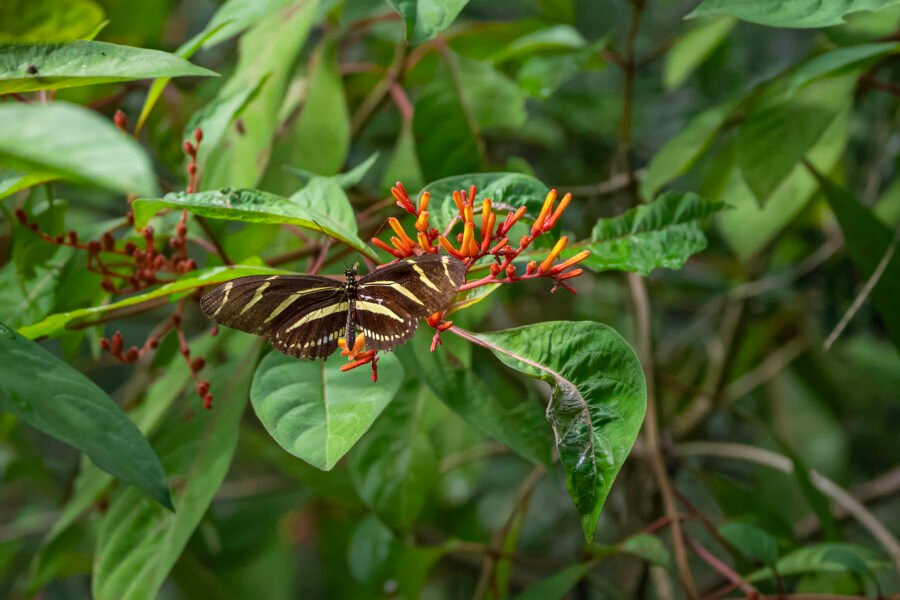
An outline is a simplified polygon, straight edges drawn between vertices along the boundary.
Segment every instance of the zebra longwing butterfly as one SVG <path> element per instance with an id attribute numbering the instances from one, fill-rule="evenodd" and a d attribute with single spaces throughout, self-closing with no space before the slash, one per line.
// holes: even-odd
<path id="1" fill-rule="evenodd" d="M 346 269 L 344 282 L 318 276 L 298 275 L 250 276 L 235 278 L 203 294 L 200 302 L 201 308 L 210 319 L 228 327 L 267 337 L 276 350 L 300 358 L 324 358 L 334 352 L 341 336 L 352 344 L 358 332 L 364 335 L 366 349 L 390 350 L 412 337 L 420 319 L 445 308 L 465 280 L 465 265 L 455 257 L 427 254 L 397 261 L 379 268 L 357 280 L 355 267 Z"/>

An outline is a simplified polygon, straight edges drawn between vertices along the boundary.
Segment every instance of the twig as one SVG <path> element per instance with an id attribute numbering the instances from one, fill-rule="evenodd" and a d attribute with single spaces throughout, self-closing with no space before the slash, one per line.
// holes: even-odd
<path id="1" fill-rule="evenodd" d="M 688 536 L 687 543 L 698 556 L 718 573 L 724 577 L 730 582 L 742 590 L 748 598 L 758 598 L 759 594 L 755 588 L 730 567 L 720 560 L 708 550 L 695 540 Z"/>
<path id="2" fill-rule="evenodd" d="M 392 86 L 400 80 L 405 59 L 409 48 L 401 37 L 396 46 L 393 59 L 384 78 L 377 84 L 373 88 L 363 101 L 351 119 L 351 134 L 354 135 L 361 130 L 386 98 Z"/>
<path id="3" fill-rule="evenodd" d="M 200 216 L 196 216 L 196 220 L 197 222 L 206 234 L 209 240 L 222 260 L 226 265 L 231 266 L 234 264 L 230 259 L 212 230 L 206 218 Z"/>
<path id="4" fill-rule="evenodd" d="M 604 181 L 590 184 L 574 186 L 564 185 L 551 186 L 557 188 L 562 189 L 575 195 L 582 195 L 592 197 L 597 197 L 612 194 L 628 187 L 630 182 L 630 179 L 627 173 L 620 173 Z M 641 169 L 634 172 L 633 178 L 639 181 L 644 178 L 647 169 Z"/>
<path id="5" fill-rule="evenodd" d="M 824 494 L 856 519 L 882 546 L 894 562 L 897 569 L 900 570 L 900 542 L 861 502 L 835 483 L 814 470 L 810 470 L 809 474 L 812 484 Z M 678 457 L 703 456 L 737 459 L 763 465 L 787 473 L 793 473 L 794 464 L 789 458 L 767 450 L 748 445 L 732 443 L 696 441 L 676 445 L 675 450 Z"/>
<path id="6" fill-rule="evenodd" d="M 743 397 L 758 387 L 769 381 L 790 365 L 794 360 L 805 352 L 813 343 L 804 336 L 798 336 L 768 355 L 764 361 L 754 369 L 738 378 L 726 386 L 722 393 L 724 401 L 731 402 Z"/>
<path id="7" fill-rule="evenodd" d="M 843 241 L 838 235 L 829 239 L 809 255 L 785 271 L 760 279 L 741 284 L 733 288 L 730 293 L 731 297 L 741 299 L 752 297 L 776 289 L 785 288 L 800 278 L 813 271 L 826 262 L 839 250 L 843 247 Z"/>
<path id="8" fill-rule="evenodd" d="M 866 299 L 877 284 L 890 262 L 895 252 L 897 244 L 900 239 L 900 227 L 897 227 L 889 245 L 874 271 L 856 297 L 854 301 L 835 328 L 824 342 L 824 350 L 828 351 L 855 315 Z"/>

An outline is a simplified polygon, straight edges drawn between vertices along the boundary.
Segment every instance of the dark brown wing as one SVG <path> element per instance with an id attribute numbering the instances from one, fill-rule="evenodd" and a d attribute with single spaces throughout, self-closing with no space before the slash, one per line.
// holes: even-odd
<path id="1" fill-rule="evenodd" d="M 228 327 L 259 335 L 269 335 L 283 323 L 299 314 L 303 314 L 311 307 L 327 301 L 338 301 L 343 295 L 343 284 L 325 277 L 293 275 L 240 277 L 222 284 L 204 294 L 200 302 L 201 309 L 210 319 Z"/>
<path id="2" fill-rule="evenodd" d="M 300 358 L 326 358 L 338 348 L 338 339 L 344 336 L 350 304 L 342 290 L 333 296 L 315 304 L 304 304 L 301 310 L 291 314 L 289 318 L 282 320 L 269 338 L 270 343 L 278 350 L 286 354 Z"/>
<path id="3" fill-rule="evenodd" d="M 428 254 L 395 262 L 376 270 L 360 279 L 358 297 L 356 304 L 356 320 L 366 338 L 366 349 L 390 350 L 413 336 L 418 324 L 418 319 L 428 316 L 446 307 L 450 302 L 465 279 L 465 265 L 454 257 Z"/>

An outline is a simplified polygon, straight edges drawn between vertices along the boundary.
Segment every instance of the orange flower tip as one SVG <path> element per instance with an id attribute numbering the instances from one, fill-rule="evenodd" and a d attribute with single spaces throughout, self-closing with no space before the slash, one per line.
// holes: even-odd
<path id="1" fill-rule="evenodd" d="M 527 274 L 529 275 L 533 273 L 538 269 L 538 265 L 536 261 L 532 260 L 527 264 L 526 273 Z"/>
<path id="2" fill-rule="evenodd" d="M 353 350 L 355 352 L 361 352 L 365 345 L 365 338 L 364 334 L 360 333 L 356 337 L 354 341 Z"/>
<path id="3" fill-rule="evenodd" d="M 477 187 L 474 185 L 470 185 L 469 190 L 469 202 L 470 204 L 474 203 L 476 196 Z"/>
<path id="4" fill-rule="evenodd" d="M 430 200 L 430 191 L 426 191 L 421 194 L 419 201 L 419 211 L 420 213 L 427 210 L 428 205 Z"/>
<path id="5" fill-rule="evenodd" d="M 492 249 L 491 247 L 490 253 L 494 254 L 498 252 L 502 249 L 508 244 L 509 240 L 507 237 L 502 238 Z"/>
<path id="6" fill-rule="evenodd" d="M 453 326 L 453 322 L 451 321 L 444 321 L 437 326 L 437 330 L 440 332 L 446 331 L 448 329 Z"/>
<path id="7" fill-rule="evenodd" d="M 524 248 L 530 243 L 531 239 L 531 237 L 526 235 L 527 236 L 522 236 L 522 238 L 520 238 L 519 246 L 520 248 Z"/>
<path id="8" fill-rule="evenodd" d="M 557 278 L 559 282 L 560 281 L 577 277 L 583 274 L 584 270 L 581 268 L 579 268 L 562 274 Z"/>
<path id="9" fill-rule="evenodd" d="M 587 250 L 583 250 L 561 263 L 560 263 L 552 268 L 551 272 L 558 273 L 563 271 L 570 267 L 575 265 L 589 257 L 591 253 Z"/>
<path id="10" fill-rule="evenodd" d="M 346 340 L 342 337 L 340 338 L 339 338 L 337 343 L 339 348 L 345 348 L 346 346 Z"/>
<path id="11" fill-rule="evenodd" d="M 428 211 L 421 211 L 417 219 L 414 226 L 417 231 L 422 232 L 427 231 L 429 227 L 429 215 Z"/>
<path id="12" fill-rule="evenodd" d="M 453 191 L 452 196 L 453 200 L 457 207 L 458 212 L 462 218 L 464 215 L 464 206 L 461 194 L 459 191 Z"/>
<path id="13" fill-rule="evenodd" d="M 553 247 L 551 251 L 541 264 L 540 267 L 540 272 L 544 273 L 548 272 L 561 251 L 564 249 L 568 241 L 567 236 L 562 236 Z"/>

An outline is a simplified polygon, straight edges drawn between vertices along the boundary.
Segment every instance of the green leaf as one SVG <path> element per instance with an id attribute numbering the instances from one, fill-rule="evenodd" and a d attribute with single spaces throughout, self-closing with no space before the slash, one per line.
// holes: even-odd
<path id="1" fill-rule="evenodd" d="M 900 52 L 900 44 L 893 42 L 882 43 L 862 44 L 840 48 L 820 54 L 800 65 L 794 72 L 789 83 L 789 93 L 793 93 L 805 85 L 820 78 L 864 62 L 868 63 L 870 61 Z"/>
<path id="2" fill-rule="evenodd" d="M 391 556 L 398 553 L 400 546 L 392 531 L 387 527 L 375 516 L 370 514 L 364 517 L 355 527 L 349 543 L 347 564 L 351 575 L 357 580 L 367 583 L 380 583 L 390 576 L 390 562 Z"/>
<path id="3" fill-rule="evenodd" d="M 99 467 L 123 481 L 133 485 L 165 507 L 172 508 L 166 474 L 157 456 L 137 427 L 109 396 L 82 374 L 36 344 L 24 338 L 5 325 L 0 325 L 0 409 L 10 412 L 33 427 L 82 451 Z"/>
<path id="4" fill-rule="evenodd" d="M 805 547 L 794 551 L 778 560 L 775 566 L 775 570 L 781 577 L 812 573 L 835 573 L 851 571 L 848 567 L 846 558 L 847 554 L 855 555 L 873 573 L 884 569 L 890 564 L 873 551 L 867 548 L 853 544 L 835 543 L 822 543 Z M 751 583 L 774 578 L 774 572 L 769 566 L 749 574 L 744 578 Z"/>
<path id="5" fill-rule="evenodd" d="M 11 43 L 46 42 L 64 42 L 86 37 L 104 21 L 104 12 L 102 7 L 92 0 L 7 0 L 0 4 L 0 44 Z"/>
<path id="6" fill-rule="evenodd" d="M 524 96 L 516 83 L 494 67 L 489 62 L 470 59 L 465 57 L 454 57 L 459 71 L 463 108 L 468 111 L 479 128 L 483 130 L 494 128 L 514 129 L 522 126 L 527 118 Z"/>
<path id="7" fill-rule="evenodd" d="M 897 250 L 897 235 L 893 234 L 873 213 L 845 190 L 838 187 L 822 176 L 818 171 L 813 171 L 840 226 L 852 261 L 866 281 L 874 272 L 891 247 L 894 251 L 878 282 L 871 291 L 872 304 L 883 320 L 889 335 L 895 346 L 900 350 L 900 313 L 897 309 L 897 298 L 900 298 L 900 254 Z"/>
<path id="8" fill-rule="evenodd" d="M 75 481 L 73 493 L 64 506 L 49 532 L 45 536 L 31 563 L 28 587 L 33 592 L 47 583 L 39 578 L 47 575 L 46 559 L 59 537 L 70 528 L 80 516 L 93 507 L 100 497 L 113 481 L 113 477 L 86 461 L 82 461 L 81 470 Z M 151 436 L 157 429 L 164 416 L 191 379 L 191 374 L 181 354 L 176 354 L 165 367 L 165 372 L 148 387 L 139 405 L 130 416 L 144 436 Z M 217 338 L 206 336 L 191 344 L 192 351 L 198 355 L 204 355 L 222 339 L 221 335 Z"/>
<path id="9" fill-rule="evenodd" d="M 402 126 L 390 159 L 385 169 L 381 185 L 381 189 L 386 192 L 399 181 L 403 183 L 409 189 L 420 189 L 424 184 L 424 178 L 416 151 L 416 143 L 412 131 L 411 123 L 404 122 Z"/>
<path id="10" fill-rule="evenodd" d="M 295 0 L 227 0 L 216 12 L 204 29 L 185 43 L 182 47 L 210 48 L 239 34 L 246 29 L 254 25 L 275 11 L 293 3 Z"/>
<path id="11" fill-rule="evenodd" d="M 850 102 L 857 75 L 852 73 L 839 77 L 821 80 L 809 85 L 786 99 L 778 97 L 773 101 L 763 101 L 751 111 L 739 132 L 737 144 L 737 160 L 742 176 L 762 206 L 797 165 L 809 152 Z"/>
<path id="12" fill-rule="evenodd" d="M 303 108 L 299 116 L 277 143 L 273 154 L 287 164 L 324 176 L 337 174 L 341 169 L 347 157 L 350 145 L 350 120 L 337 55 L 337 38 L 329 37 L 319 45 L 314 53 L 306 83 L 307 91 Z M 282 164 L 273 164 L 274 168 L 281 169 Z"/>
<path id="13" fill-rule="evenodd" d="M 19 172 L 0 168 L 0 199 L 7 197 L 20 191 L 43 183 L 52 179 L 52 175 L 39 173 L 23 174 Z"/>
<path id="14" fill-rule="evenodd" d="M 727 37 L 737 22 L 734 18 L 720 17 L 706 20 L 700 23 L 678 39 L 666 55 L 663 74 L 664 85 L 669 90 L 679 87 L 713 52 Z"/>
<path id="15" fill-rule="evenodd" d="M 557 50 L 569 50 L 582 48 L 586 45 L 586 41 L 576 29 L 569 25 L 551 25 L 523 35 L 501 49 L 490 57 L 491 62 L 498 65 L 509 60 L 535 54 L 544 54 Z"/>
<path id="16" fill-rule="evenodd" d="M 222 364 L 212 379 L 216 403 L 212 410 L 192 415 L 189 419 L 174 418 L 163 431 L 156 444 L 164 465 L 173 477 L 177 477 L 180 484 L 174 488 L 175 513 L 164 511 L 137 496 L 133 491 L 125 489 L 114 495 L 100 527 L 92 583 L 93 597 L 98 600 L 144 598 L 153 598 L 178 559 L 225 477 L 237 444 L 240 419 L 246 403 L 250 378 L 255 363 L 256 345 L 251 351 L 239 359 Z"/>
<path id="17" fill-rule="evenodd" d="M 635 353 L 620 335 L 607 326 L 592 322 L 564 322 L 556 321 L 490 333 L 476 334 L 474 338 L 489 348 L 505 364 L 528 375 L 545 381 L 552 386 L 552 393 L 546 416 L 553 429 L 561 462 L 565 471 L 568 489 L 581 516 L 582 529 L 588 542 L 593 538 L 601 510 L 615 478 L 628 455 L 641 427 L 646 407 L 646 390 L 643 372 Z"/>
<path id="18" fill-rule="evenodd" d="M 502 442 L 519 455 L 536 463 L 550 464 L 552 452 L 550 436 L 545 427 L 545 419 L 543 407 L 531 398 L 506 394 L 499 395 L 494 393 L 481 377 L 468 366 L 460 356 L 467 348 L 458 348 L 459 340 L 452 336 L 446 336 L 438 352 L 429 352 L 432 334 L 430 330 L 419 331 L 410 345 L 399 348 L 398 352 L 410 371 L 419 374 L 423 383 L 431 388 L 442 402 L 482 433 Z"/>
<path id="19" fill-rule="evenodd" d="M 167 208 L 184 209 L 194 214 L 210 218 L 239 221 L 249 223 L 291 224 L 320 233 L 324 232 L 374 260 L 377 256 L 353 231 L 326 214 L 303 206 L 286 198 L 258 190 L 224 188 L 220 190 L 206 191 L 192 194 L 182 193 L 171 193 L 162 198 L 138 198 L 132 204 L 136 228 L 141 228 L 160 211 Z"/>
<path id="20" fill-rule="evenodd" d="M 89 317 L 97 317 L 105 313 L 150 301 L 155 299 L 182 295 L 198 288 L 222 282 L 245 275 L 286 274 L 288 271 L 264 267 L 245 265 L 237 265 L 230 267 L 215 267 L 194 271 L 171 283 L 166 284 L 153 290 L 105 305 L 53 314 L 37 323 L 20 328 L 19 333 L 29 339 L 57 335 L 71 322 Z"/>
<path id="21" fill-rule="evenodd" d="M 793 464 L 792 473 L 807 503 L 818 519 L 821 528 L 827 541 L 840 541 L 840 529 L 831 511 L 829 499 L 813 484 L 810 474 L 810 469 L 800 455 L 787 441 L 784 436 L 773 431 L 769 433 L 774 439 L 783 453 L 790 459 Z"/>
<path id="22" fill-rule="evenodd" d="M 133 140 L 120 132 L 113 124 L 96 113 L 81 107 L 60 101 L 45 105 L 6 103 L 0 107 L 0 162 L 23 172 L 93 184 L 121 192 L 151 195 L 156 194 L 156 184 L 151 164 L 141 147 Z"/>
<path id="23" fill-rule="evenodd" d="M 58 44 L 0 45 L 0 94 L 28 92 L 161 77 L 204 76 L 217 76 L 213 71 L 194 65 L 175 55 L 165 52 L 92 41 L 76 41 Z"/>
<path id="24" fill-rule="evenodd" d="M 420 194 L 427 191 L 431 194 L 429 209 L 431 221 L 439 230 L 443 230 L 459 214 L 452 197 L 452 191 L 468 191 L 471 185 L 477 186 L 477 198 L 482 200 L 490 197 L 494 211 L 514 211 L 521 206 L 527 206 L 526 218 L 536 218 L 550 190 L 541 182 L 533 177 L 517 173 L 475 173 L 449 177 L 432 182 L 422 189 Z M 480 209 L 480 202 L 476 207 Z"/>
<path id="25" fill-rule="evenodd" d="M 630 536 L 619 545 L 621 551 L 628 553 L 652 564 L 664 568 L 669 568 L 671 564 L 671 558 L 668 550 L 659 537 L 646 533 L 640 533 Z"/>
<path id="26" fill-rule="evenodd" d="M 730 522 L 719 527 L 719 534 L 740 552 L 744 555 L 767 565 L 775 564 L 779 557 L 777 540 L 764 529 L 750 523 L 740 522 Z"/>
<path id="27" fill-rule="evenodd" d="M 705 217 L 722 209 L 724 204 L 708 201 L 694 193 L 668 191 L 649 204 L 641 205 L 617 217 L 599 220 L 594 226 L 591 243 L 586 247 L 592 253 L 582 264 L 594 270 L 619 270 L 637 272 L 646 275 L 657 268 L 680 269 L 690 256 L 706 248 L 706 239 L 701 229 L 701 222 Z M 575 246 L 565 252 L 563 256 L 571 256 L 583 248 Z"/>
<path id="28" fill-rule="evenodd" d="M 764 207 L 760 207 L 753 193 L 747 186 L 738 169 L 732 167 L 733 153 L 726 150 L 716 158 L 724 163 L 714 163 L 711 171 L 724 175 L 725 183 L 722 190 L 709 194 L 710 199 L 720 199 L 735 209 L 721 212 L 718 217 L 719 226 L 726 240 L 741 258 L 746 259 L 754 255 L 768 244 L 799 214 L 819 187 L 816 181 L 803 164 L 798 164 L 779 186 Z M 830 170 L 841 157 L 848 138 L 851 111 L 849 107 L 831 125 L 816 145 L 808 152 L 807 159 L 818 168 L 824 171 Z"/>
<path id="29" fill-rule="evenodd" d="M 304 45 L 320 4 L 316 0 L 293 2 L 267 15 L 241 36 L 239 44 L 239 57 L 234 73 L 220 90 L 220 96 L 227 97 L 243 89 L 254 88 L 265 78 L 258 91 L 241 112 L 242 127 L 230 127 L 222 144 L 211 153 L 203 177 L 204 186 L 213 189 L 229 186 L 253 187 L 258 184 L 266 170 L 272 150 L 272 145 L 278 123 L 278 115 L 296 59 Z"/>
<path id="30" fill-rule="evenodd" d="M 517 596 L 517 600 L 555 600 L 563 598 L 568 592 L 596 566 L 596 562 L 592 561 L 572 565 L 541 581 L 529 587 L 521 594 Z"/>
<path id="31" fill-rule="evenodd" d="M 815 2 L 804 0 L 706 0 L 686 17 L 693 18 L 708 15 L 729 15 L 750 22 L 775 27 L 808 28 L 826 27 L 843 23 L 843 17 L 850 13 L 866 10 L 877 10 L 900 3 L 898 0 L 822 0 Z"/>
<path id="32" fill-rule="evenodd" d="M 721 128 L 733 113 L 738 103 L 735 99 L 706 110 L 696 116 L 673 138 L 666 143 L 653 158 L 640 185 L 641 195 L 648 201 L 667 183 L 688 171 L 695 162 L 708 148 Z"/>
<path id="33" fill-rule="evenodd" d="M 420 44 L 429 40 L 451 25 L 457 16 L 466 5 L 469 0 L 386 0 L 400 15 L 406 24 L 406 39 L 409 44 Z"/>
<path id="34" fill-rule="evenodd" d="M 343 227 L 345 231 L 357 235 L 358 231 L 355 213 L 349 199 L 341 186 L 334 177 L 313 177 L 307 185 L 290 197 L 290 201 L 302 209 L 314 213 L 318 213 L 326 216 Z"/>
<path id="35" fill-rule="evenodd" d="M 580 50 L 564 54 L 548 55 L 537 55 L 527 59 L 517 71 L 517 82 L 519 86 L 527 95 L 543 99 L 547 99 L 560 87 L 570 79 L 587 69 L 600 70 L 605 66 L 605 61 L 598 55 L 608 43 L 608 39 L 604 38 Z"/>
<path id="36" fill-rule="evenodd" d="M 423 394 L 412 394 L 408 388 L 394 400 L 375 425 L 349 454 L 349 470 L 354 486 L 361 497 L 388 526 L 404 532 L 411 526 L 424 506 L 429 489 L 437 477 L 438 461 L 422 422 L 424 403 Z"/>
<path id="37" fill-rule="evenodd" d="M 271 436 L 289 453 L 322 470 L 331 470 L 337 463 L 358 441 L 397 393 L 403 378 L 402 367 L 394 354 L 385 354 L 379 360 L 379 381 L 373 383 L 369 368 L 359 368 L 345 373 L 340 371 L 343 362 L 338 356 L 328 361 L 301 361 L 277 352 L 270 352 L 261 363 L 254 376 L 251 392 L 252 403 L 257 415 Z"/>

